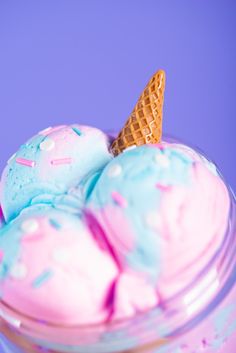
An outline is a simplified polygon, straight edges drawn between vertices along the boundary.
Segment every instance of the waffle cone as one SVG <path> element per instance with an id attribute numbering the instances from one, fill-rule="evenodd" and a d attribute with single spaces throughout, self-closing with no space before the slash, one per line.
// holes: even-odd
<path id="1" fill-rule="evenodd" d="M 160 70 L 155 73 L 148 83 L 140 97 L 132 112 L 118 136 L 112 143 L 111 150 L 115 156 L 119 154 L 125 149 L 134 145 L 138 146 L 143 144 L 156 143 L 160 142 L 162 134 L 162 114 L 164 98 L 165 78 L 165 71 Z"/>

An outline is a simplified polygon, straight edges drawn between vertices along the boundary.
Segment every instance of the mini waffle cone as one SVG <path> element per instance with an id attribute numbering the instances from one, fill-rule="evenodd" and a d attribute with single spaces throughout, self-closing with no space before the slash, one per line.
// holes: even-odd
<path id="1" fill-rule="evenodd" d="M 138 101 L 133 111 L 115 140 L 114 141 L 111 147 L 111 151 L 115 156 L 119 154 L 125 149 L 134 145 L 138 146 L 143 144 L 156 143 L 160 142 L 162 134 L 162 114 L 164 98 L 165 80 L 165 71 L 160 70 L 155 73 L 145 88 Z"/>

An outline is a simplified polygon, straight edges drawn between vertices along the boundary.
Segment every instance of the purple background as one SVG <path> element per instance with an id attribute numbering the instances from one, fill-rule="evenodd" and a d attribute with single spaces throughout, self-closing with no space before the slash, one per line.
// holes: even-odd
<path id="1" fill-rule="evenodd" d="M 25 140 L 38 131 L 50 125 L 75 122 L 94 125 L 104 129 L 119 129 L 131 111 L 138 97 L 151 75 L 159 68 L 165 69 L 167 74 L 167 83 L 165 99 L 164 132 L 171 134 L 199 147 L 218 164 L 227 181 L 236 189 L 236 141 L 235 136 L 236 122 L 236 100 L 235 95 L 236 69 L 236 1 L 222 0 L 153 1 L 149 0 L 141 1 L 124 0 L 114 1 L 69 0 L 61 1 L 6 1 L 0 0 L 0 171 L 8 158 Z"/>

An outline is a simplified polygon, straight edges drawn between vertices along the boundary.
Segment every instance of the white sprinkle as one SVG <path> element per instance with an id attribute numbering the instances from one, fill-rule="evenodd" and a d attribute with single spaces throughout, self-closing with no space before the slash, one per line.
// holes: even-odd
<path id="1" fill-rule="evenodd" d="M 148 226 L 156 230 L 160 228 L 161 223 L 160 218 L 157 212 L 151 211 L 148 214 L 147 212 L 145 219 Z"/>
<path id="2" fill-rule="evenodd" d="M 27 275 L 28 272 L 27 269 L 26 265 L 22 263 L 19 262 L 17 263 L 11 268 L 10 272 L 10 276 L 15 279 L 24 279 Z"/>
<path id="3" fill-rule="evenodd" d="M 50 139 L 51 138 L 47 138 L 42 142 L 40 144 L 40 149 L 43 151 L 50 151 L 55 147 L 55 143 L 54 140 Z"/>
<path id="4" fill-rule="evenodd" d="M 129 146 L 123 150 L 123 152 L 127 152 L 127 151 L 135 149 L 137 146 L 136 145 L 132 145 L 130 146 Z"/>
<path id="5" fill-rule="evenodd" d="M 168 157 L 165 155 L 161 154 L 157 154 L 155 157 L 155 160 L 156 162 L 160 167 L 167 168 L 170 166 L 170 162 Z"/>
<path id="6" fill-rule="evenodd" d="M 39 227 L 39 225 L 37 221 L 37 220 L 32 218 L 32 219 L 25 220 L 21 225 L 21 230 L 25 233 L 30 234 L 28 233 L 33 233 L 37 231 Z"/>
<path id="7" fill-rule="evenodd" d="M 10 324 L 13 326 L 17 327 L 18 329 L 21 325 L 21 321 L 20 320 L 13 317 L 9 315 L 2 310 L 0 308 L 0 316 Z"/>
<path id="8" fill-rule="evenodd" d="M 122 171 L 122 168 L 120 164 L 115 164 L 113 165 L 109 168 L 107 173 L 109 177 L 116 177 L 120 175 Z"/>
<path id="9" fill-rule="evenodd" d="M 53 250 L 52 256 L 54 260 L 61 263 L 65 263 L 68 262 L 69 258 L 70 258 L 70 254 L 68 250 L 63 248 L 57 248 Z"/>
<path id="10" fill-rule="evenodd" d="M 8 164 L 14 160 L 16 156 L 16 153 L 15 153 L 8 159 L 7 164 Z"/>

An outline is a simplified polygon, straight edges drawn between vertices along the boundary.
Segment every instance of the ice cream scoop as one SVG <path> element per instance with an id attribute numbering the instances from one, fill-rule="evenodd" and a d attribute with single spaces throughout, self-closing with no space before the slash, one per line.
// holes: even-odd
<path id="1" fill-rule="evenodd" d="M 75 124 L 70 126 L 59 126 L 42 131 L 20 147 L 14 156 L 9 160 L 1 178 L 0 197 L 2 208 L 6 221 L 9 221 L 19 214 L 22 208 L 29 206 L 32 199 L 38 196 L 47 203 L 56 195 L 62 195 L 80 184 L 81 181 L 89 175 L 103 168 L 111 159 L 111 155 L 108 150 L 109 142 L 109 138 L 99 129 Z"/>
<path id="2" fill-rule="evenodd" d="M 83 220 L 75 215 L 43 205 L 38 205 L 25 210 L 14 220 L 0 230 L 0 282 L 1 300 L 14 310 L 28 317 L 59 325 L 69 325 L 94 323 L 106 320 L 110 313 L 110 306 L 107 298 L 114 281 L 118 273 L 117 267 L 113 259 L 108 252 L 100 248 L 86 224 Z"/>
<path id="3" fill-rule="evenodd" d="M 146 276 L 153 284 L 162 298 L 169 298 L 186 285 L 208 261 L 222 242 L 228 225 L 228 221 L 230 201 L 228 191 L 215 167 L 202 156 L 189 147 L 179 144 L 163 142 L 157 145 L 144 145 L 126 151 L 120 154 L 109 163 L 103 171 L 87 202 L 88 211 L 92 213 L 99 221 L 111 245 L 124 268 Z"/>

